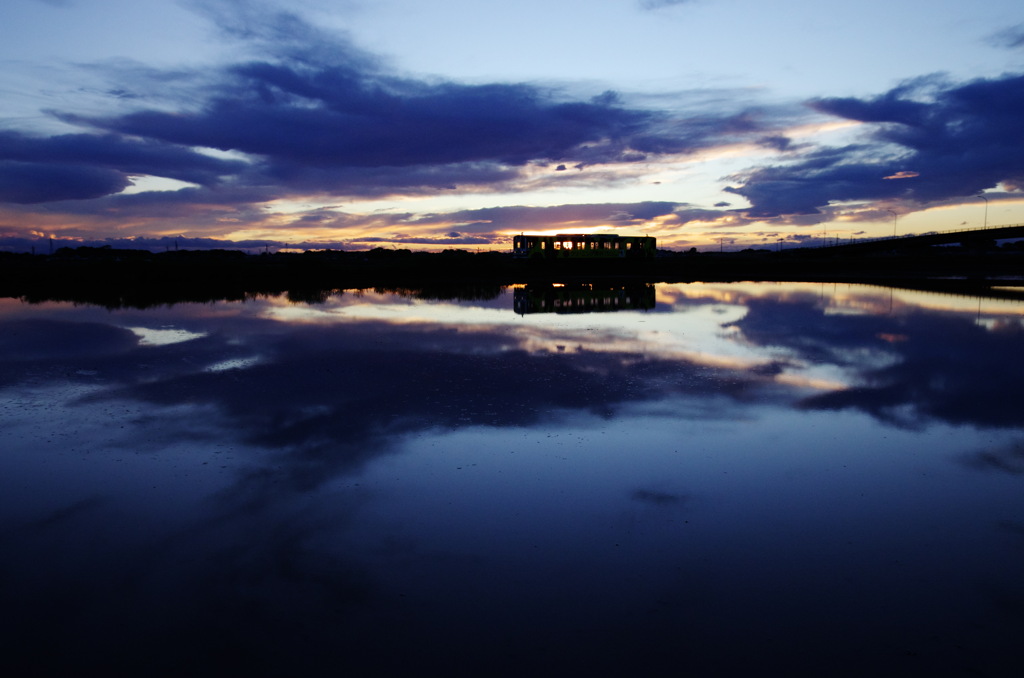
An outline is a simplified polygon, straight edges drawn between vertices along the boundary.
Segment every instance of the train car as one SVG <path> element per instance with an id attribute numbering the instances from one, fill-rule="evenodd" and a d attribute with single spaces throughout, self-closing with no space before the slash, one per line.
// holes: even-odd
<path id="1" fill-rule="evenodd" d="M 557 235 L 521 235 L 513 237 L 513 254 L 514 258 L 571 259 L 653 258 L 656 254 L 656 238 L 647 236 L 622 236 L 614 234 L 561 234 Z"/>

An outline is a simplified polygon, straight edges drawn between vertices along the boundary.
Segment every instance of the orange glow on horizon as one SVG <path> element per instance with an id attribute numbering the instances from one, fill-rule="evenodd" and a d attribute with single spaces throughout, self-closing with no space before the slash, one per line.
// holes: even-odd
<path id="1" fill-rule="evenodd" d="M 518 235 L 536 235 L 540 236 L 559 235 L 587 235 L 610 231 L 614 231 L 614 227 L 606 225 L 600 225 L 598 226 L 567 226 L 544 229 L 508 230 L 498 231 L 497 234 L 502 236 L 511 237 Z"/>

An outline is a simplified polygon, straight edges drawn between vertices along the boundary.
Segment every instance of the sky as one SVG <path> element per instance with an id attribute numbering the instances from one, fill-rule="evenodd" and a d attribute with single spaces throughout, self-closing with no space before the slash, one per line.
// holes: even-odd
<path id="1" fill-rule="evenodd" d="M 162 249 L 170 246 L 257 249 L 510 249 L 513 234 L 598 232 L 655 236 L 665 249 L 743 249 L 1024 223 L 1024 6 L 1017 0 L 861 0 L 858 4 L 801 0 L 520 0 L 514 3 L 485 0 L 269 0 L 7 0 L 0 25 L 0 251 L 29 251 L 46 243 Z"/>

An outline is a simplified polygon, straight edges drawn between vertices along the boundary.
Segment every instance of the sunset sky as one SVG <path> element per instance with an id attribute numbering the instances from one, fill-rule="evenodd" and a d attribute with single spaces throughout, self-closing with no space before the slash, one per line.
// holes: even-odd
<path id="1" fill-rule="evenodd" d="M 162 249 L 172 242 L 187 247 L 506 249 L 519 232 L 606 232 L 653 235 L 669 249 L 783 246 L 839 239 L 1024 223 L 1024 5 L 1018 0 L 862 0 L 856 4 L 799 0 L 549 0 L 292 0 L 288 3 L 228 0 L 6 0 L 0 27 L 0 250 L 27 251 L 43 242 Z"/>

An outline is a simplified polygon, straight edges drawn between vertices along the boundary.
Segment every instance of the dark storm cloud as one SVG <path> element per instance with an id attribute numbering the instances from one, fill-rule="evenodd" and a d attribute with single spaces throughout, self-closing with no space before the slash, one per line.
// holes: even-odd
<path id="1" fill-rule="evenodd" d="M 65 134 L 46 138 L 32 137 L 14 132 L 0 132 L 0 159 L 27 162 L 48 162 L 90 165 L 115 169 L 131 174 L 152 174 L 202 184 L 214 183 L 218 176 L 239 171 L 245 163 L 219 159 L 183 148 L 151 141 L 139 141 L 112 134 Z"/>
<path id="2" fill-rule="evenodd" d="M 108 169 L 59 163 L 39 163 L 0 161 L 0 202 L 30 204 L 64 200 L 75 200 L 95 198 L 119 192 L 130 185 L 130 181 L 124 173 Z"/>
<path id="3" fill-rule="evenodd" d="M 129 186 L 131 174 L 148 174 L 205 184 L 214 184 L 220 175 L 241 169 L 242 163 L 221 160 L 179 147 L 158 142 L 130 140 L 120 135 L 71 134 L 48 137 L 33 137 L 15 132 L 0 132 L 0 201 L 25 204 L 74 199 L 92 199 L 116 193 Z"/>
<path id="4" fill-rule="evenodd" d="M 103 197 L 124 188 L 126 175 L 143 174 L 180 179 L 217 192 L 250 189 L 258 189 L 266 200 L 313 192 L 369 197 L 483 187 L 505 189 L 524 177 L 526 166 L 547 165 L 584 169 L 593 165 L 642 161 L 653 155 L 678 154 L 756 137 L 770 137 L 775 126 L 770 113 L 730 111 L 687 118 L 624 104 L 613 91 L 586 100 L 528 83 L 467 84 L 403 76 L 338 35 L 317 29 L 290 12 L 269 12 L 257 2 L 190 2 L 216 23 L 222 34 L 253 56 L 247 60 L 199 71 L 161 70 L 121 61 L 88 66 L 115 81 L 106 90 L 125 114 L 99 115 L 72 111 L 50 112 L 64 123 L 89 128 L 93 132 L 32 139 L 10 132 L 0 140 L 0 147 L 15 152 L 25 168 L 9 169 L 1 200 L 20 203 Z M 248 162 L 226 161 L 195 152 L 197 146 L 245 154 Z M 156 195 L 159 202 L 195 197 L 194 192 Z"/>
<path id="5" fill-rule="evenodd" d="M 653 114 L 599 102 L 555 102 L 535 88 L 525 85 L 485 85 L 435 84 L 374 77 L 333 65 L 313 66 L 253 62 L 226 71 L 230 94 L 213 96 L 198 112 L 141 111 L 112 119 L 93 122 L 115 132 L 186 145 L 239 151 L 267 158 L 269 175 L 296 164 L 318 168 L 361 168 L 459 164 L 485 161 L 518 166 L 534 160 L 574 159 L 580 156 L 579 146 L 607 138 L 625 140 L 643 128 Z M 623 152 L 621 145 L 609 144 L 605 160 L 614 160 Z"/>
<path id="6" fill-rule="evenodd" d="M 743 177 L 742 185 L 725 189 L 745 197 L 753 204 L 748 214 L 759 217 L 812 213 L 834 201 L 897 199 L 920 204 L 973 195 L 1004 182 L 1018 186 L 1024 176 L 1024 136 L 1020 132 L 1020 121 L 1024 113 L 1024 75 L 1009 75 L 954 85 L 935 77 L 918 79 L 871 99 L 843 98 L 821 98 L 810 103 L 819 112 L 873 125 L 871 134 L 864 144 L 843 147 L 818 149 L 801 155 L 795 163 L 754 169 Z M 886 180 L 894 176 L 905 177 L 900 181 Z"/>
<path id="7" fill-rule="evenodd" d="M 267 190 L 275 190 L 279 193 L 307 191 L 337 193 L 362 197 L 377 197 L 401 194 L 405 195 L 434 194 L 439 190 L 455 190 L 462 187 L 483 185 L 498 186 L 518 179 L 519 171 L 499 164 L 485 161 L 433 165 L 427 164 L 399 167 L 391 166 L 369 167 L 319 166 L 310 165 L 297 161 L 279 159 L 271 162 L 256 164 L 251 174 L 245 179 Z"/>

